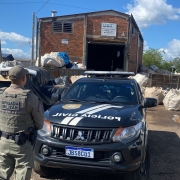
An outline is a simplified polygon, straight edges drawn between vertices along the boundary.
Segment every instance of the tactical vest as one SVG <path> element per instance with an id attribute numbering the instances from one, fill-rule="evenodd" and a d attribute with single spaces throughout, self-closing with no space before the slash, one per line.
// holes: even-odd
<path id="1" fill-rule="evenodd" d="M 5 132 L 8 133 L 16 133 L 24 131 L 28 132 L 28 128 L 30 127 L 34 127 L 34 121 L 29 113 L 28 114 L 27 107 L 27 97 L 30 92 L 30 90 L 23 90 L 23 92 L 19 94 L 9 94 L 5 92 L 4 92 L 6 88 L 0 88 L 0 130 Z"/>

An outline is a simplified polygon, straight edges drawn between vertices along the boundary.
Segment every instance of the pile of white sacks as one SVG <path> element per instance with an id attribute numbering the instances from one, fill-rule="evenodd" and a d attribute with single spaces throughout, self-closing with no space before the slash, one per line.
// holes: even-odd
<path id="1" fill-rule="evenodd" d="M 148 75 L 147 73 L 141 72 L 142 73 L 138 73 L 134 76 L 130 78 L 132 78 L 135 79 L 138 83 L 140 87 L 144 97 L 147 98 L 147 97 L 156 98 L 158 101 L 158 105 L 163 104 L 167 110 L 173 110 L 177 111 L 180 110 L 180 90 L 173 89 L 167 90 L 163 90 L 162 87 L 148 87 L 149 80 Z"/>
<path id="2" fill-rule="evenodd" d="M 56 67 L 60 68 L 65 67 L 65 63 L 63 59 L 59 56 L 58 55 L 59 52 L 50 52 L 52 53 L 47 53 L 43 56 L 41 56 L 41 66 L 43 67 L 48 66 L 52 67 Z M 70 60 L 69 61 L 72 65 L 71 69 L 86 69 L 86 66 L 81 63 L 74 62 Z M 35 66 L 39 66 L 38 65 L 39 58 L 37 58 L 35 65 Z"/>

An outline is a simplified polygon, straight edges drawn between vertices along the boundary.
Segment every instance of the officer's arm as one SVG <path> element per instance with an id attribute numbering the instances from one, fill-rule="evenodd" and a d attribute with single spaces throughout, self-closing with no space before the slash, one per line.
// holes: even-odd
<path id="1" fill-rule="evenodd" d="M 29 112 L 31 115 L 34 121 L 35 125 L 35 126 L 38 130 L 42 128 L 43 127 L 44 119 L 44 112 L 43 105 L 42 103 L 34 93 L 30 93 L 28 96 L 28 106 Z"/>

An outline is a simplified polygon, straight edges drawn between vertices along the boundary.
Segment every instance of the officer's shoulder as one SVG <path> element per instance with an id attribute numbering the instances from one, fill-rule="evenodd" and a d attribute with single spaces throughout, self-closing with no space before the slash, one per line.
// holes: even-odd
<path id="1" fill-rule="evenodd" d="M 32 92 L 30 89 L 23 89 L 23 93 L 27 93 L 28 94 Z"/>
<path id="2" fill-rule="evenodd" d="M 25 95 L 26 96 L 30 94 L 31 94 L 31 90 L 27 89 L 23 89 L 21 93 L 21 95 Z"/>
<path id="3" fill-rule="evenodd" d="M 6 87 L 1 87 L 0 90 L 4 90 L 8 88 Z"/>
<path id="4" fill-rule="evenodd" d="M 31 90 L 28 94 L 28 98 L 33 99 L 38 99 L 38 98 Z"/>

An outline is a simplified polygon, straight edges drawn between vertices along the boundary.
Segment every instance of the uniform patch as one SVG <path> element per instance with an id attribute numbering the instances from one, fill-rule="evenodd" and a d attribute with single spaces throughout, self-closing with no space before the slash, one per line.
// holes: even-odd
<path id="1" fill-rule="evenodd" d="M 67 104 L 61 107 L 64 109 L 68 109 L 69 110 L 73 109 L 77 109 L 81 107 L 81 104 Z"/>
<path id="2" fill-rule="evenodd" d="M 8 111 L 16 110 L 16 111 L 20 110 L 20 102 L 8 101 L 2 101 L 2 110 L 10 110 Z"/>

